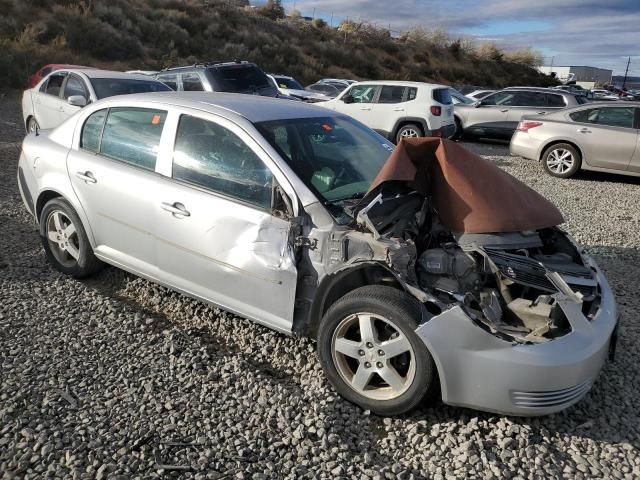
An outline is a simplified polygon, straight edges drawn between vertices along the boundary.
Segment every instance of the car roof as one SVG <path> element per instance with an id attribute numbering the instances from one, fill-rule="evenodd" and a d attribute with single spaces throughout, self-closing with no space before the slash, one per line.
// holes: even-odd
<path id="1" fill-rule="evenodd" d="M 377 80 L 375 81 L 363 81 L 357 82 L 351 85 L 357 84 L 378 85 L 389 85 L 408 86 L 421 87 L 444 88 L 451 88 L 446 85 L 429 83 L 423 82 L 403 81 L 391 80 L 387 81 L 381 80 Z"/>
<path id="2" fill-rule="evenodd" d="M 116 71 L 85 68 L 63 68 L 53 73 L 70 72 L 79 72 L 85 75 L 89 78 L 120 79 L 143 79 L 151 81 L 155 81 L 155 80 L 146 75 L 134 73 L 128 73 Z"/>
<path id="3" fill-rule="evenodd" d="M 290 119 L 295 118 L 310 118 L 342 115 L 322 107 L 313 105 L 308 103 L 255 95 L 215 92 L 152 92 L 154 93 L 132 94 L 124 96 L 109 97 L 101 102 L 108 103 L 111 98 L 120 102 L 126 101 L 133 102 L 152 102 L 170 106 L 191 108 L 215 114 L 221 114 L 220 110 L 225 110 L 240 116 L 254 123 L 266 121 Z"/>

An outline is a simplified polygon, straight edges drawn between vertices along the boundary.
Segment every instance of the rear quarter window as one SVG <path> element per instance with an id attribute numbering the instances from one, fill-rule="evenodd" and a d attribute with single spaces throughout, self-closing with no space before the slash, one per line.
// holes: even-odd
<path id="1" fill-rule="evenodd" d="M 433 90 L 433 99 L 439 103 L 448 105 L 452 104 L 452 99 L 448 88 L 439 88 Z"/>
<path id="2" fill-rule="evenodd" d="M 100 149 L 100 140 L 102 135 L 102 131 L 107 113 L 107 108 L 93 113 L 89 116 L 85 122 L 82 130 L 80 146 L 83 149 L 97 153 Z"/>

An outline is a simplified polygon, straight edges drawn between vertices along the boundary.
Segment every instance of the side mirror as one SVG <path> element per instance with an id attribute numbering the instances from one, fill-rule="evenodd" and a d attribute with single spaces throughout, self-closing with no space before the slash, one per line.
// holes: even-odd
<path id="1" fill-rule="evenodd" d="M 70 105 L 74 106 L 83 107 L 87 105 L 87 101 L 86 98 L 80 95 L 73 95 L 68 97 L 67 101 Z"/>
<path id="2" fill-rule="evenodd" d="M 352 95 L 348 94 L 347 94 L 340 99 L 346 104 L 349 104 L 354 103 L 354 99 Z"/>
<path id="3" fill-rule="evenodd" d="M 477 101 L 471 105 L 475 108 L 481 107 L 479 106 L 483 105 L 483 101 L 481 100 L 479 100 Z"/>

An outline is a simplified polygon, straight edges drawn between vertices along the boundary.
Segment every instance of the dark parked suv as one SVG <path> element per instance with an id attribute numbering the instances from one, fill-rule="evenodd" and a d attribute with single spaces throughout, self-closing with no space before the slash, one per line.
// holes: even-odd
<path id="1" fill-rule="evenodd" d="M 278 90 L 269 80 L 266 74 L 255 64 L 244 61 L 237 61 L 233 62 L 222 62 L 198 63 L 191 65 L 166 69 L 158 73 L 154 77 L 176 91 L 201 91 L 239 93 L 278 97 Z"/>
<path id="2" fill-rule="evenodd" d="M 467 134 L 480 137 L 495 137 L 510 138 L 524 115 L 544 114 L 568 107 L 573 107 L 589 101 L 583 96 L 578 96 L 561 90 L 535 87 L 509 87 L 491 94 L 474 103 L 454 105 L 454 114 L 456 125 L 456 136 Z"/>

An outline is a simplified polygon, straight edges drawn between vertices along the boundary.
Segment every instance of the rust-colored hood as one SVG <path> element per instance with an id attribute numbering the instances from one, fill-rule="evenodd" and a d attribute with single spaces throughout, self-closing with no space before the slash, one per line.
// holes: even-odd
<path id="1" fill-rule="evenodd" d="M 558 225 L 564 222 L 562 214 L 551 202 L 526 185 L 488 161 L 473 153 L 454 142 L 437 138 L 408 138 L 399 143 L 371 185 L 370 191 L 385 181 L 396 180 L 411 182 L 418 191 L 432 196 L 433 203 L 443 225 L 457 233 L 484 233 L 534 230 Z"/>

